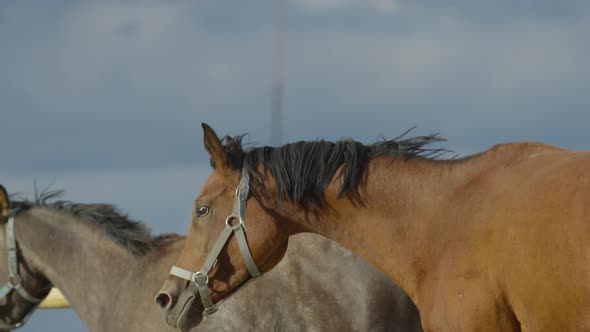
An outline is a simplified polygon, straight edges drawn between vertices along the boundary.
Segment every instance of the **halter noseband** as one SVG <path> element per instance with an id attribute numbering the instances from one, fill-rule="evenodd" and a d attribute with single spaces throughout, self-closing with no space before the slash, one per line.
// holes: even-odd
<path id="1" fill-rule="evenodd" d="M 6 232 L 6 243 L 8 251 L 8 264 L 9 280 L 0 290 L 0 299 L 5 298 L 11 291 L 15 291 L 28 302 L 35 304 L 35 307 L 29 311 L 25 317 L 19 322 L 13 324 L 0 320 L 0 328 L 10 330 L 19 328 L 25 324 L 32 314 L 37 304 L 44 300 L 33 296 L 26 290 L 22 284 L 22 279 L 18 271 L 18 261 L 16 241 L 14 230 L 15 216 L 17 212 L 13 211 L 8 219 L 5 230 Z"/>
<path id="2" fill-rule="evenodd" d="M 240 182 L 236 192 L 236 198 L 232 212 L 225 221 L 226 225 L 224 229 L 213 246 L 206 260 L 201 269 L 197 272 L 192 272 L 173 265 L 170 274 L 192 282 L 197 288 L 192 290 L 194 295 L 199 294 L 204 308 L 203 317 L 205 318 L 218 310 L 218 308 L 213 302 L 208 291 L 209 272 L 214 266 L 221 251 L 230 238 L 232 234 L 234 234 L 244 261 L 251 277 L 255 278 L 261 276 L 262 274 L 257 267 L 252 257 L 245 234 L 246 230 L 244 219 L 249 191 L 249 169 L 247 161 L 244 161 Z M 236 225 L 231 225 L 234 219 L 239 221 Z"/>

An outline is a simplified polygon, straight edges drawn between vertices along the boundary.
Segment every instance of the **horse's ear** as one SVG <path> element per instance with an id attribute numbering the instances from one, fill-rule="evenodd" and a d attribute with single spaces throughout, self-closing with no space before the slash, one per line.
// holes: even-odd
<path id="1" fill-rule="evenodd" d="M 10 203 L 7 191 L 5 189 L 1 184 L 0 186 L 0 224 L 4 223 L 7 219 L 9 217 L 10 211 Z"/>
<path id="2" fill-rule="evenodd" d="M 202 123 L 202 127 L 204 132 L 204 142 L 205 148 L 211 157 L 213 167 L 217 169 L 220 168 L 227 168 L 229 165 L 229 159 L 228 154 L 225 150 L 219 138 L 212 128 L 208 125 L 206 123 Z"/>

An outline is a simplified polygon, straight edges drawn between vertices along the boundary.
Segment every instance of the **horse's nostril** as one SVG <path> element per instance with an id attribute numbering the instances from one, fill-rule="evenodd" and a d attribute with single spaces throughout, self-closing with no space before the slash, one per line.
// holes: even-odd
<path id="1" fill-rule="evenodd" d="M 159 293 L 156 298 L 156 303 L 159 305 L 161 309 L 166 310 L 171 301 L 171 297 L 166 293 Z"/>

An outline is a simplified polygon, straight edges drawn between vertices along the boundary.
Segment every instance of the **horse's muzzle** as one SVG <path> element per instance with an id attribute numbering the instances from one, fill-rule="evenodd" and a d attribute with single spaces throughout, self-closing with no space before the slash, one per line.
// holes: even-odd
<path id="1" fill-rule="evenodd" d="M 188 331 L 198 325 L 202 320 L 203 307 L 198 297 L 198 293 L 194 288 L 197 288 L 191 283 L 185 288 L 181 290 L 182 286 L 186 285 L 186 281 L 175 278 L 167 280 L 160 292 L 156 296 L 155 300 L 158 305 L 165 313 L 165 319 L 167 324 L 182 331 Z"/>

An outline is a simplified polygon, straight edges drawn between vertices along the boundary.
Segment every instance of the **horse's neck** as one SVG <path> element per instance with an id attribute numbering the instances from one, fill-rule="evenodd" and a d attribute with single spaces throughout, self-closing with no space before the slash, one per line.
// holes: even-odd
<path id="1" fill-rule="evenodd" d="M 113 310 L 126 301 L 141 301 L 140 304 L 153 303 L 153 294 L 146 288 L 142 293 L 134 290 L 152 282 L 155 286 L 153 293 L 157 292 L 157 277 L 163 280 L 165 273 L 164 263 L 157 265 L 157 261 L 166 260 L 170 254 L 161 256 L 153 262 L 131 255 L 127 250 L 116 244 L 101 230 L 88 223 L 75 220 L 70 216 L 54 211 L 35 208 L 23 214 L 22 220 L 17 220 L 16 233 L 24 257 L 62 291 L 80 317 L 91 330 L 102 330 L 117 320 L 116 324 L 127 324 L 115 316 L 118 310 Z M 169 263 L 173 265 L 173 257 L 169 257 Z M 140 280 L 129 276 L 141 276 Z M 142 273 L 149 270 L 152 274 Z M 144 278 L 153 275 L 155 278 Z M 133 317 L 122 317 L 127 320 Z M 129 312 L 129 316 L 136 314 Z M 152 320 L 162 317 L 156 316 Z M 155 307 L 154 314 L 158 313 Z"/>
<path id="2" fill-rule="evenodd" d="M 329 187 L 326 196 L 330 205 L 337 213 L 322 217 L 321 220 L 306 221 L 306 227 L 339 243 L 351 251 L 364 258 L 399 284 L 416 301 L 413 295 L 419 285 L 419 280 L 428 269 L 428 265 L 432 260 L 431 253 L 437 251 L 438 242 L 433 239 L 436 235 L 435 229 L 442 225 L 436 225 L 438 213 L 447 206 L 445 201 L 451 191 L 464 182 L 469 171 L 461 175 L 460 166 L 449 163 L 420 160 L 406 160 L 392 161 L 385 158 L 379 158 L 370 162 L 366 186 L 366 206 L 353 205 L 348 199 L 336 199 L 339 188 L 338 180 Z"/>

